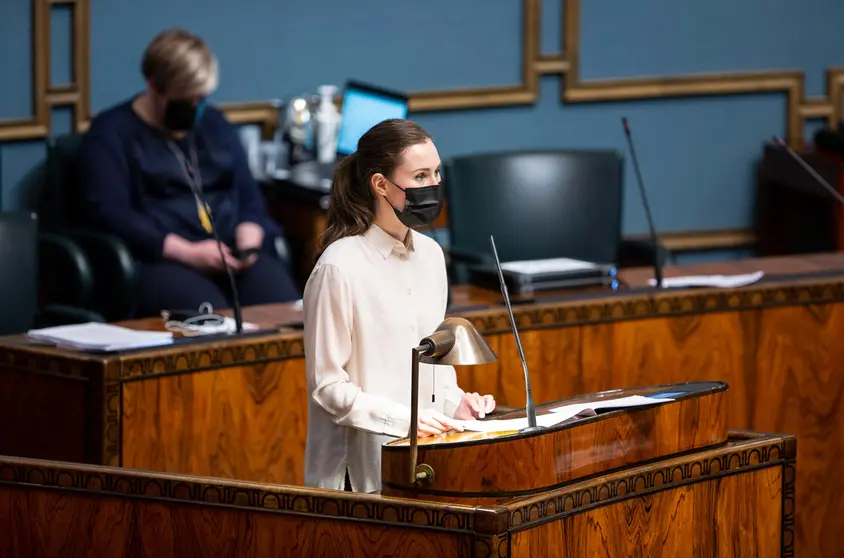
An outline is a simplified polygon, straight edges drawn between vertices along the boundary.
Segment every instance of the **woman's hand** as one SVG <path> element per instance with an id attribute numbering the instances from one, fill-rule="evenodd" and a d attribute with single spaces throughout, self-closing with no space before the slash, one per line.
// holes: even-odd
<path id="1" fill-rule="evenodd" d="M 434 410 L 425 408 L 427 409 L 420 409 L 417 424 L 418 437 L 435 436 L 453 430 L 463 432 L 463 427 L 452 419 Z"/>
<path id="2" fill-rule="evenodd" d="M 468 420 L 480 418 L 484 418 L 488 413 L 492 412 L 495 408 L 496 403 L 492 395 L 481 396 L 477 393 L 465 393 L 455 413 L 454 417 L 459 420 Z"/>
<path id="3" fill-rule="evenodd" d="M 263 228 L 258 224 L 250 222 L 244 222 L 237 226 L 235 232 L 235 242 L 238 250 L 243 251 L 256 248 L 260 248 L 263 242 L 264 236 Z M 241 267 L 250 267 L 258 258 L 258 254 L 251 254 L 241 262 Z"/>
<path id="4" fill-rule="evenodd" d="M 205 271 L 223 271 L 224 267 L 219 248 L 215 240 L 207 240 L 196 242 L 190 242 L 171 233 L 165 238 L 164 249 L 164 257 L 173 260 L 193 268 Z M 222 248 L 226 263 L 235 271 L 239 270 L 243 265 L 231 253 L 229 247 L 223 244 Z"/>

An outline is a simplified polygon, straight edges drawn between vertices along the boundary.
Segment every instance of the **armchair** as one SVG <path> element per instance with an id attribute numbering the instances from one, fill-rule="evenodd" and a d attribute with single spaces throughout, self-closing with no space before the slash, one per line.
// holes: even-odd
<path id="1" fill-rule="evenodd" d="M 109 321 L 117 321 L 134 317 L 137 274 L 137 264 L 128 246 L 118 236 L 88 227 L 78 220 L 79 179 L 76 162 L 82 138 L 79 133 L 51 138 L 48 144 L 47 169 L 47 181 L 37 204 L 39 214 L 43 220 L 44 230 L 63 236 L 77 243 L 91 263 L 94 289 L 90 304 L 92 309 L 102 314 Z M 279 237 L 273 240 L 277 255 L 289 269 L 289 251 L 285 238 Z"/>
<path id="2" fill-rule="evenodd" d="M 67 239 L 52 234 L 39 234 L 37 216 L 33 213 L 0 213 L 0 261 L 7 272 L 0 274 L 0 303 L 4 309 L 0 321 L 0 334 L 21 333 L 33 328 L 103 320 L 102 316 L 85 308 L 93 288 L 90 265 L 79 247 Z"/>
<path id="3" fill-rule="evenodd" d="M 455 264 L 490 264 L 489 235 L 494 233 L 501 261 L 566 257 L 621 266 L 652 265 L 656 256 L 663 263 L 670 258 L 670 252 L 661 245 L 654 246 L 651 241 L 625 241 L 621 234 L 623 187 L 623 157 L 614 151 L 529 151 L 485 154 L 454 158 L 444 163 L 445 193 L 449 213 L 450 257 L 453 277 Z"/>

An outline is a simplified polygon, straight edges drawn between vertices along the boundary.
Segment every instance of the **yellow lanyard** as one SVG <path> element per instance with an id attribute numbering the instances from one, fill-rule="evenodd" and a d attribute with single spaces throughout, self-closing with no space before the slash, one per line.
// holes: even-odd
<path id="1" fill-rule="evenodd" d="M 201 178 L 199 171 L 198 158 L 192 136 L 188 137 L 191 161 L 187 160 L 183 153 L 173 141 L 168 139 L 168 145 L 180 162 L 194 196 L 196 204 L 198 218 L 203 229 L 210 235 L 213 231 L 213 224 L 210 206 L 202 200 L 200 194 L 202 190 Z"/>

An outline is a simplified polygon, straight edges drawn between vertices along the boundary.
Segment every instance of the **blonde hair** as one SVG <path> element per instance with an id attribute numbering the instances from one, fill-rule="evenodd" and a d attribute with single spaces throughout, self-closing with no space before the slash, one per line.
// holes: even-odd
<path id="1" fill-rule="evenodd" d="M 218 84 L 218 66 L 216 58 L 202 39 L 183 29 L 168 29 L 157 35 L 149 44 L 144 53 L 141 66 L 142 73 L 158 92 L 164 94 L 170 93 L 178 95 L 207 95 L 214 91 Z"/>

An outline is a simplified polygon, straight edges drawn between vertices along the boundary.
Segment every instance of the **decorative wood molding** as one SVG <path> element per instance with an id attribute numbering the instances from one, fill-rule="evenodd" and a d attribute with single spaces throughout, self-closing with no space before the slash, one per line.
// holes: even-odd
<path id="1" fill-rule="evenodd" d="M 611 501 L 649 493 L 667 486 L 681 486 L 715 477 L 763 467 L 792 465 L 796 459 L 796 438 L 792 436 L 776 437 L 749 432 L 731 431 L 732 445 L 706 452 L 702 459 L 689 464 L 687 456 L 657 463 L 633 474 L 625 471 L 610 475 L 598 481 L 585 481 L 530 498 L 508 506 L 508 524 L 512 532 L 524 530 L 547 521 L 571 515 L 586 507 L 594 507 Z M 791 501 L 794 501 L 794 479 L 790 478 Z M 793 523 L 793 508 L 790 514 Z M 788 475 L 784 474 L 784 485 Z"/>
<path id="2" fill-rule="evenodd" d="M 398 525 L 410 528 L 447 530 L 490 535 L 503 534 L 506 530 L 505 509 L 501 507 L 479 508 L 464 506 L 449 506 L 423 501 L 388 499 L 380 496 L 279 485 L 262 484 L 235 480 L 66 463 L 0 456 L 0 484 L 24 484 L 50 490 L 70 490 L 96 494 L 174 502 L 185 504 L 196 503 L 280 514 L 302 514 L 333 519 Z"/>
<path id="3" fill-rule="evenodd" d="M 415 112 L 471 109 L 532 104 L 537 101 L 540 75 L 561 75 L 561 98 L 563 102 L 605 102 L 676 97 L 719 96 L 775 92 L 787 94 L 786 126 L 788 139 L 795 147 L 802 144 L 805 120 L 824 118 L 830 126 L 842 119 L 842 101 L 844 86 L 844 68 L 830 68 L 827 72 L 827 94 L 822 97 L 805 97 L 804 92 L 805 73 L 801 70 L 783 70 L 595 80 L 580 80 L 580 0 L 562 0 L 562 52 L 549 54 L 541 52 L 541 0 L 522 0 L 522 81 L 515 85 L 424 91 L 411 94 L 410 109 Z M 50 134 L 50 108 L 58 106 L 73 106 L 75 129 L 84 131 L 90 118 L 90 101 L 89 88 L 90 0 L 33 0 L 33 84 L 34 116 L 27 118 L 0 122 L 0 141 L 35 139 Z M 57 5 L 70 6 L 73 11 L 72 83 L 60 86 L 50 86 L 50 9 Z M 269 102 L 231 103 L 221 106 L 231 121 L 238 124 L 257 123 L 271 131 L 278 120 L 278 107 Z"/>
<path id="4" fill-rule="evenodd" d="M 89 55 L 90 0 L 32 0 L 32 75 L 33 115 L 20 119 L 0 121 L 0 142 L 9 141 L 42 139 L 49 135 L 51 130 L 51 109 L 58 107 L 73 107 L 74 128 L 78 131 L 83 130 L 90 116 L 89 85 L 90 80 Z M 72 54 L 71 83 L 56 85 L 50 83 L 51 13 L 53 6 L 70 6 L 73 25 L 70 49 Z"/>
<path id="5" fill-rule="evenodd" d="M 802 147 L 805 122 L 812 119 L 825 119 L 829 126 L 835 126 L 842 118 L 842 101 L 844 97 L 844 66 L 827 69 L 826 96 L 808 97 L 804 95 L 805 73 L 801 70 L 782 70 L 594 80 L 580 80 L 580 0 L 563 0 L 561 53 L 541 53 L 541 0 L 522 0 L 522 83 L 512 85 L 424 91 L 411 94 L 410 109 L 415 112 L 471 109 L 533 104 L 538 100 L 539 76 L 559 74 L 562 103 L 606 102 L 683 97 L 720 96 L 765 93 L 784 93 L 786 97 L 786 137 L 793 147 Z M 50 110 L 54 107 L 69 106 L 74 108 L 74 126 L 77 132 L 87 129 L 90 117 L 89 64 L 90 24 L 90 0 L 33 0 L 33 96 L 34 116 L 27 118 L 0 122 L 0 141 L 43 139 L 50 133 Z M 63 85 L 49 85 L 50 65 L 50 9 L 57 5 L 68 5 L 73 10 L 72 83 Z M 731 249 L 753 246 L 756 234 L 749 230 L 718 231 L 661 235 L 667 248 L 676 250 Z M 221 104 L 229 120 L 236 124 L 260 124 L 266 137 L 271 135 L 279 119 L 279 107 L 271 101 Z"/>
<path id="6" fill-rule="evenodd" d="M 844 302 L 844 283 L 840 279 L 826 278 L 786 284 L 760 283 L 737 290 L 726 290 L 715 288 L 678 292 L 625 294 L 620 291 L 616 297 L 608 296 L 597 299 L 551 302 L 514 308 L 514 317 L 520 331 L 550 329 L 643 319 L 665 318 L 721 312 L 735 312 L 784 306 L 817 305 Z M 478 331 L 484 335 L 505 334 L 511 330 L 507 310 L 498 307 L 463 314 Z"/>
<path id="7" fill-rule="evenodd" d="M 541 8 L 540 0 L 523 0 L 522 83 L 516 85 L 427 91 L 411 94 L 410 110 L 416 112 L 470 109 L 534 104 L 538 97 L 539 76 L 560 74 L 561 78 L 561 101 L 570 103 L 623 101 L 682 97 L 725 96 L 764 93 L 783 93 L 787 95 L 786 136 L 794 147 L 802 146 L 805 120 L 824 118 L 831 127 L 841 120 L 842 91 L 844 87 L 844 68 L 830 68 L 827 72 L 827 93 L 825 97 L 805 97 L 804 92 L 805 73 L 801 70 L 778 70 L 755 72 L 741 72 L 594 80 L 584 81 L 580 79 L 580 0 L 562 0 L 562 53 L 542 54 L 540 46 Z M 223 105 L 229 116 L 238 120 L 239 106 Z"/>
<path id="8" fill-rule="evenodd" d="M 757 240 L 755 231 L 751 229 L 723 229 L 717 230 L 667 232 L 658 233 L 659 242 L 671 252 L 681 252 L 728 249 L 751 248 L 756 245 Z M 625 236 L 625 240 L 649 240 L 648 235 Z"/>
<path id="9" fill-rule="evenodd" d="M 50 491 L 73 492 L 95 497 L 127 498 L 182 505 L 197 505 L 282 515 L 306 515 L 315 518 L 394 526 L 425 531 L 433 530 L 472 535 L 475 556 L 510 556 L 510 538 L 516 533 L 587 510 L 662 491 L 774 467 L 783 467 L 782 556 L 794 556 L 794 482 L 796 442 L 794 437 L 735 432 L 731 444 L 721 449 L 630 468 L 608 475 L 582 481 L 535 497 L 515 500 L 504 505 L 466 506 L 337 491 L 256 483 L 224 479 L 0 456 L 0 485 Z"/>

